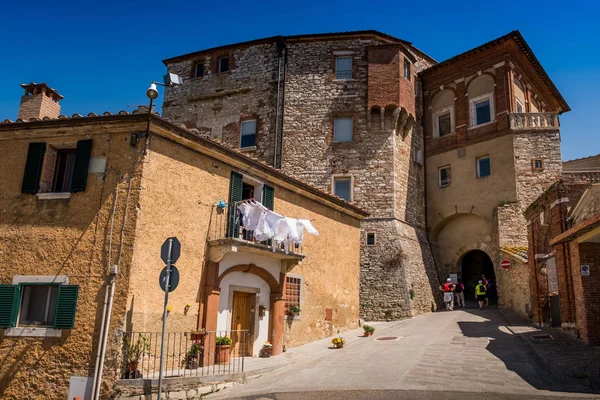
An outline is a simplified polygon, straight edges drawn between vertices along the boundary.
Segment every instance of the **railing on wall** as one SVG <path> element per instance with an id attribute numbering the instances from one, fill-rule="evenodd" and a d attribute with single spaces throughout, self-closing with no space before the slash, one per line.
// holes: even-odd
<path id="1" fill-rule="evenodd" d="M 543 129 L 559 128 L 560 126 L 558 113 L 510 113 L 510 125 L 511 129 L 516 130 Z"/>
<path id="2" fill-rule="evenodd" d="M 214 240 L 230 238 L 256 244 L 262 246 L 266 249 L 273 250 L 273 249 L 285 252 L 285 247 L 284 243 L 274 244 L 272 240 L 264 241 L 258 241 L 254 236 L 254 231 L 245 229 L 243 225 L 241 214 L 237 210 L 237 206 L 240 202 L 234 203 L 225 203 L 213 206 L 210 223 L 209 240 Z M 301 245 L 293 242 L 287 250 L 288 253 L 303 254 L 303 249 Z"/>
<path id="3" fill-rule="evenodd" d="M 189 377 L 219 375 L 244 372 L 244 361 L 246 356 L 252 356 L 252 343 L 248 342 L 249 334 L 248 330 L 233 330 L 235 331 L 171 332 L 165 334 L 165 342 L 163 362 L 163 377 Z M 123 352 L 122 379 L 158 379 L 160 366 L 160 349 L 162 336 L 160 332 L 126 332 L 123 337 Z M 232 340 L 231 345 L 218 345 L 224 336 Z"/>

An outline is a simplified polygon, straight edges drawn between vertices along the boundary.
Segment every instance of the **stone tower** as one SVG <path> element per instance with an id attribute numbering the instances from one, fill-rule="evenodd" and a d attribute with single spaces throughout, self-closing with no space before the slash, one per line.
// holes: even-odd
<path id="1" fill-rule="evenodd" d="M 60 114 L 60 106 L 59 101 L 64 98 L 54 89 L 49 87 L 44 83 L 32 83 L 20 85 L 26 91 L 21 99 L 18 118 L 27 121 L 34 119 L 40 119 L 46 118 L 56 119 Z"/>

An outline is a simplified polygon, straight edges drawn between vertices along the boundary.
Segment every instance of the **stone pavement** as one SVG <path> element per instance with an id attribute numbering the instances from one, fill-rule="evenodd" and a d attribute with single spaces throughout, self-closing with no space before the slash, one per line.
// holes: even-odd
<path id="1" fill-rule="evenodd" d="M 560 395 L 575 398 L 590 390 L 587 385 L 558 382 L 555 375 L 542 363 L 542 359 L 521 333 L 535 331 L 526 325 L 511 326 L 499 309 L 468 309 L 451 312 L 438 312 L 403 321 L 379 325 L 373 338 L 360 338 L 361 330 L 351 331 L 343 336 L 349 340 L 343 349 L 329 349 L 329 341 L 325 339 L 289 351 L 285 356 L 290 358 L 290 365 L 219 393 L 211 394 L 208 399 L 246 397 L 267 393 L 348 390 L 420 390 L 429 391 L 446 390 L 483 393 L 528 394 Z M 384 337 L 394 337 L 390 340 L 377 340 Z"/>

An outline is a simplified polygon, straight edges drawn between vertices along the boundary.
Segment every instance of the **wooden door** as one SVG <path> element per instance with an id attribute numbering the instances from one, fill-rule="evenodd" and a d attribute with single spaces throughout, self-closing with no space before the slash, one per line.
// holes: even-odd
<path id="1" fill-rule="evenodd" d="M 232 316 L 231 331 L 240 331 L 244 330 L 248 331 L 247 333 L 239 332 L 232 332 L 232 345 L 233 355 L 235 356 L 239 355 L 252 356 L 254 313 L 255 293 L 235 292 L 233 294 Z"/>

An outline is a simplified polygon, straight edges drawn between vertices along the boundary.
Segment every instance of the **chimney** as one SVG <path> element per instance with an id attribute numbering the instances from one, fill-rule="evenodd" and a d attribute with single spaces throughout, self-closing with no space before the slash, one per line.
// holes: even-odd
<path id="1" fill-rule="evenodd" d="M 63 96 L 59 94 L 56 90 L 49 87 L 44 83 L 36 83 L 32 82 L 28 84 L 21 84 L 21 87 L 25 90 L 25 94 L 22 96 L 18 116 L 21 120 L 28 121 L 32 119 L 43 119 L 44 117 L 48 117 L 54 119 L 60 115 L 60 108 L 59 101 L 63 99 Z"/>

